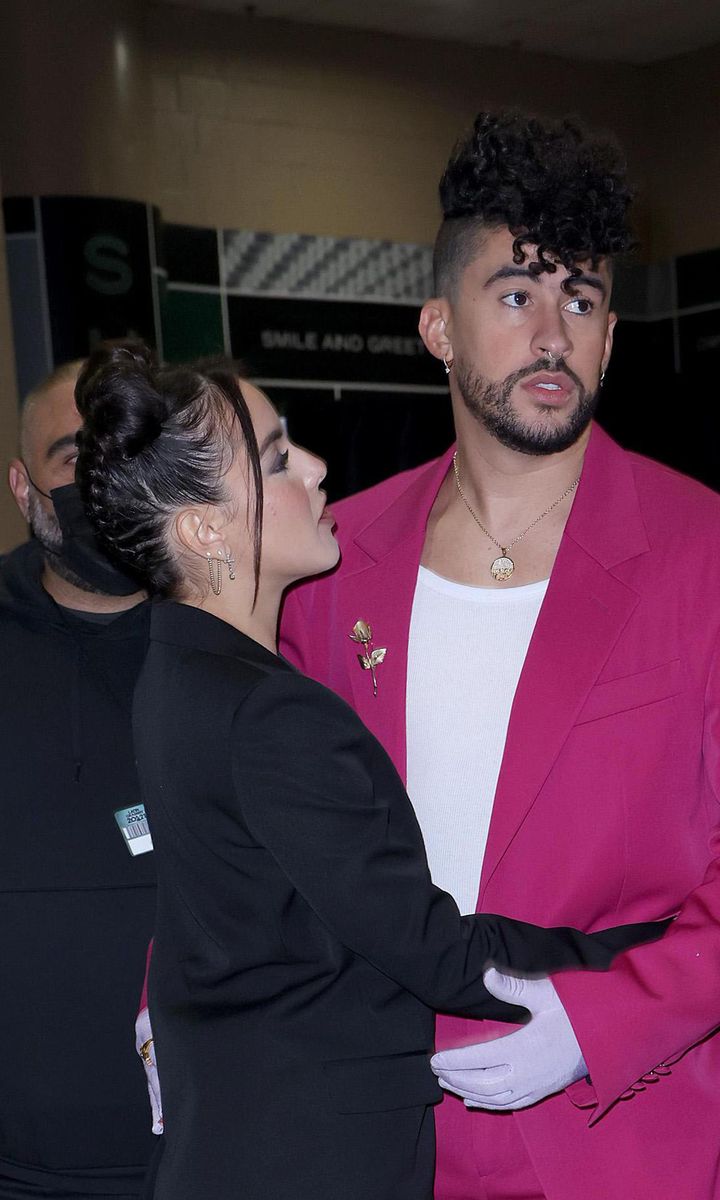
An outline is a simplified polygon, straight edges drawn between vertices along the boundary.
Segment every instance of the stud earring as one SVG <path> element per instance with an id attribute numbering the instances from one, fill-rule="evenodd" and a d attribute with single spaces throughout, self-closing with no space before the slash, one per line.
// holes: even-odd
<path id="1" fill-rule="evenodd" d="M 448 363 L 447 355 L 444 355 L 443 358 L 444 367 L 446 375 L 450 374 L 454 361 L 452 358 Z"/>

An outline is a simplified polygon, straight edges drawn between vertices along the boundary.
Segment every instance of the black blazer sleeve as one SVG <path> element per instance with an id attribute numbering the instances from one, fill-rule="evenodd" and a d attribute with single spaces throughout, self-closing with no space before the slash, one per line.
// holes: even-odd
<path id="1" fill-rule="evenodd" d="M 570 929 L 549 930 L 493 915 L 461 916 L 453 899 L 432 884 L 417 820 L 398 775 L 384 750 L 343 701 L 306 677 L 284 671 L 270 675 L 256 685 L 237 710 L 233 721 L 233 768 L 236 796 L 244 821 L 321 920 L 340 942 L 434 1009 L 505 1020 L 518 1020 L 526 1011 L 496 1000 L 483 988 L 482 973 L 490 961 L 524 971 L 544 971 L 573 966 L 607 967 L 619 947 L 617 937 L 610 944 Z"/>

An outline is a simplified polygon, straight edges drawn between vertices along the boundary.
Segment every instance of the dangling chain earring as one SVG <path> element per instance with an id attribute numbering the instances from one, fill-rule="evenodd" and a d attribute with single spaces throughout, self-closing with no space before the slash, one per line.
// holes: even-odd
<path id="1" fill-rule="evenodd" d="M 209 551 L 207 552 L 209 579 L 212 591 L 216 596 L 220 595 L 222 588 L 221 559 L 213 559 Z M 220 550 L 217 555 L 220 555 Z"/>
<path id="2" fill-rule="evenodd" d="M 454 361 L 452 358 L 448 363 L 447 355 L 444 355 L 443 358 L 444 367 L 446 375 L 450 374 Z"/>
<path id="3" fill-rule="evenodd" d="M 229 553 L 224 553 L 220 548 L 217 552 L 217 559 L 213 558 L 210 552 L 207 552 L 209 578 L 212 591 L 217 596 L 221 595 L 222 587 L 222 564 L 224 563 L 228 570 L 228 576 L 231 581 L 235 581 L 235 561 L 233 556 Z"/>

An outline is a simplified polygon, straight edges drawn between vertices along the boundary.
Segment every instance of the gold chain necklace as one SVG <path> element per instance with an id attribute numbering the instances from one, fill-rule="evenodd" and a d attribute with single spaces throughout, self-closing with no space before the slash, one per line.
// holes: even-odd
<path id="1" fill-rule="evenodd" d="M 500 551 L 500 556 L 495 558 L 490 565 L 490 572 L 495 581 L 505 581 L 513 574 L 515 567 L 514 561 L 509 556 L 509 551 L 523 539 L 527 533 L 574 491 L 580 480 L 580 476 L 551 504 L 529 524 L 524 531 L 504 546 L 485 528 L 462 490 L 457 459 L 459 453 L 455 451 L 453 458 L 453 465 L 456 483 L 459 494 L 469 512 L 481 530 Z"/>

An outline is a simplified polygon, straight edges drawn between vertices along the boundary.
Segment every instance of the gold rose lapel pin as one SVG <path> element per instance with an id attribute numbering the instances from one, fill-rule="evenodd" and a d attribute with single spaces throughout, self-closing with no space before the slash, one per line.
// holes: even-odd
<path id="1" fill-rule="evenodd" d="M 376 669 L 384 660 L 387 652 L 387 648 L 373 648 L 371 626 L 365 620 L 357 620 L 349 637 L 364 647 L 364 653 L 356 655 L 363 670 L 370 670 L 373 686 L 373 695 L 377 697 L 377 682 Z"/>

